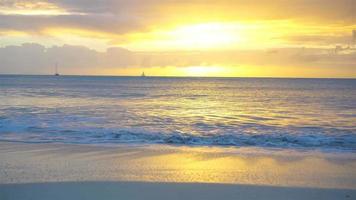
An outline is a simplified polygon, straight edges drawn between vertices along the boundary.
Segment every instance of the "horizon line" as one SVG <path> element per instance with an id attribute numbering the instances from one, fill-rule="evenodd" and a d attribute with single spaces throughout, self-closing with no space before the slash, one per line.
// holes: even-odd
<path id="1" fill-rule="evenodd" d="M 269 76 L 255 76 L 257 77 L 251 76 L 245 76 L 247 77 L 239 76 L 230 76 L 232 77 L 224 76 L 180 76 L 160 75 L 162 76 L 154 75 L 145 75 L 147 76 L 143 77 L 140 75 L 89 75 L 69 74 L 58 74 L 61 76 L 68 76 L 89 77 L 132 77 L 151 78 L 149 77 L 156 78 L 256 78 L 254 79 L 259 78 L 264 79 L 262 78 L 269 79 L 267 78 L 274 79 L 356 79 L 356 77 L 292 77 L 284 76 L 286 77 L 281 76 L 277 77 Z M 16 74 L 4 73 L 0 73 L 0 76 L 56 76 L 53 74 Z"/>

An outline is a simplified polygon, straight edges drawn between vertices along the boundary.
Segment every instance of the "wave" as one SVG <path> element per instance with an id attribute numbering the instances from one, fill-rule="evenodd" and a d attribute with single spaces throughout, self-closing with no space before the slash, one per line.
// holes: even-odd
<path id="1" fill-rule="evenodd" d="M 141 130 L 132 130 L 128 129 L 118 130 L 108 130 L 98 129 L 75 131 L 77 130 L 62 130 L 58 131 L 36 127 L 29 127 L 26 133 L 0 133 L 0 140 L 5 141 L 9 141 L 41 143 L 69 143 L 92 144 L 162 144 L 178 145 L 199 146 L 221 146 L 244 147 L 248 146 L 253 147 L 289 148 L 306 149 L 337 150 L 356 151 L 356 138 L 353 132 L 335 135 L 330 135 L 323 133 L 311 133 L 299 134 L 283 133 L 253 134 L 246 133 L 232 134 L 217 134 L 197 135 L 177 132 L 165 133 L 153 132 Z"/>

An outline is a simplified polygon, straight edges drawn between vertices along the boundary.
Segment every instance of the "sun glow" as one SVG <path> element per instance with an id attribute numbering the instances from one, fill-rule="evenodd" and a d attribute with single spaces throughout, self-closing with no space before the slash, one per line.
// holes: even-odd
<path id="1" fill-rule="evenodd" d="M 200 77 L 209 76 L 213 76 L 217 74 L 219 74 L 223 72 L 223 68 L 222 67 L 212 66 L 191 66 L 189 67 L 185 67 L 184 70 L 186 76 L 195 76 Z"/>
<path id="2" fill-rule="evenodd" d="M 149 47 L 152 51 L 152 47 L 156 49 L 173 50 L 193 50 L 224 49 L 228 49 L 244 40 L 241 33 L 243 27 L 236 24 L 222 23 L 203 23 L 201 24 L 183 25 L 160 29 L 155 29 L 150 32 L 132 34 L 128 35 L 128 44 L 124 45 L 130 49 L 147 50 Z"/>
<path id="3" fill-rule="evenodd" d="M 231 27 L 222 24 L 216 23 L 210 24 L 202 24 L 187 26 L 180 27 L 173 31 L 168 34 L 173 40 L 172 42 L 177 46 L 192 48 L 208 48 L 225 47 L 240 40 L 239 34 L 234 31 Z"/>

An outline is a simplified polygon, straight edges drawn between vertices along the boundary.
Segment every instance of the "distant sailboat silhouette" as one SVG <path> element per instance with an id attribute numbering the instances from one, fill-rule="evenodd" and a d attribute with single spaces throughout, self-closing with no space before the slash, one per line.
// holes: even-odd
<path id="1" fill-rule="evenodd" d="M 145 73 L 143 72 L 141 76 L 142 77 L 146 77 Z"/>
<path id="2" fill-rule="evenodd" d="M 55 74 L 53 75 L 58 76 L 59 76 L 58 69 L 58 64 L 56 62 L 55 69 Z"/>

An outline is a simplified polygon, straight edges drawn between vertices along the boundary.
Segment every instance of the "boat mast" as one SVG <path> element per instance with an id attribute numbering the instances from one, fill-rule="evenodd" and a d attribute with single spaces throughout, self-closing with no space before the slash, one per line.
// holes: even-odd
<path id="1" fill-rule="evenodd" d="M 58 62 L 56 62 L 55 65 L 55 76 L 59 76 L 58 69 Z"/>

